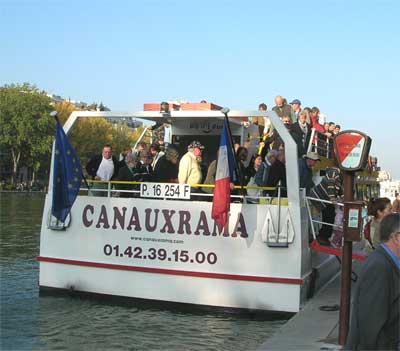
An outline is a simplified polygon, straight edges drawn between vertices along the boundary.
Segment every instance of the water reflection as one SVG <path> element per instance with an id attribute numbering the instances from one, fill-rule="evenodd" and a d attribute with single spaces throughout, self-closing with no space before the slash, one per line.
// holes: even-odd
<path id="1" fill-rule="evenodd" d="M 237 315 L 185 312 L 173 310 L 151 308 L 140 305 L 117 305 L 65 295 L 39 297 L 38 288 L 38 264 L 35 259 L 39 252 L 39 241 L 44 195 L 36 194 L 16 194 L 2 193 L 0 218 L 1 238 L 0 258 L 1 268 L 1 350 L 175 350 L 179 349 L 198 350 L 252 350 L 264 342 L 285 320 L 266 320 Z"/>

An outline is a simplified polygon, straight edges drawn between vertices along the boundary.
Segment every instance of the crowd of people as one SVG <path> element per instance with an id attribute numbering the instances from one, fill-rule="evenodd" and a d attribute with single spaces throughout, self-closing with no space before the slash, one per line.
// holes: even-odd
<path id="1" fill-rule="evenodd" d="M 126 182 L 160 182 L 188 184 L 192 186 L 192 192 L 196 193 L 213 194 L 218 157 L 205 167 L 202 163 L 202 156 L 205 146 L 197 141 L 192 141 L 187 147 L 187 152 L 181 155 L 173 144 L 166 145 L 161 141 L 149 145 L 140 141 L 134 150 L 129 149 L 122 152 L 119 159 L 112 155 L 111 145 L 105 145 L 101 154 L 95 156 L 86 164 L 86 171 L 92 179 L 106 181 L 112 180 Z M 313 169 L 320 158 L 318 148 L 308 151 L 313 128 L 330 141 L 340 130 L 340 126 L 332 122 L 328 122 L 318 107 L 301 108 L 301 101 L 295 98 L 289 105 L 283 97 L 277 95 L 273 109 L 279 116 L 297 145 L 300 187 L 305 189 L 307 195 L 319 199 L 336 202 L 341 200 L 343 193 L 341 172 L 337 167 L 327 168 L 320 184 L 313 183 Z M 259 143 L 255 153 L 251 154 L 246 145 L 234 144 L 234 149 L 236 164 L 236 178 L 233 184 L 237 186 L 232 195 L 247 195 L 247 202 L 258 203 L 261 196 L 286 196 L 285 144 L 267 117 L 249 117 L 249 122 L 259 127 Z M 341 246 L 342 239 L 341 226 L 343 219 L 342 209 L 336 205 L 313 201 L 312 203 L 316 210 L 321 213 L 323 222 L 335 224 L 334 226 L 323 225 L 319 233 L 318 240 L 325 245 Z M 131 197 L 138 196 L 139 184 L 117 183 L 115 187 L 121 197 Z M 107 183 L 95 183 L 91 193 L 100 196 L 107 196 Z M 373 233 L 376 226 L 376 211 L 370 210 Z M 267 106 L 263 102 L 259 106 L 259 111 L 267 111 Z M 211 200 L 212 196 L 201 198 Z"/>
<path id="2" fill-rule="evenodd" d="M 173 145 L 166 147 L 161 141 L 150 145 L 140 142 L 134 150 L 125 150 L 118 161 L 113 155 L 110 144 L 104 147 L 101 155 L 97 155 L 89 161 L 86 167 L 87 172 L 94 180 L 146 181 L 186 183 L 190 185 L 201 184 L 215 184 L 216 160 L 206 167 L 208 172 L 204 172 L 201 158 L 204 147 L 200 142 L 194 141 L 188 145 L 188 152 L 181 156 Z M 237 168 L 237 174 L 235 185 L 245 186 L 250 185 L 273 188 L 280 184 L 284 196 L 285 192 L 286 180 L 284 144 L 268 117 L 249 117 L 249 122 L 258 126 L 260 141 L 257 153 L 249 155 L 249 150 L 243 145 L 235 144 L 235 152 Z M 299 159 L 308 161 L 304 164 L 301 160 L 300 169 L 305 165 L 305 171 L 301 171 L 301 186 L 305 184 L 308 191 L 311 186 L 311 178 L 309 170 L 314 162 L 320 158 L 315 153 L 307 153 L 312 131 L 313 128 L 328 139 L 340 131 L 340 127 L 334 123 L 325 121 L 326 117 L 321 114 L 318 107 L 306 107 L 302 109 L 300 100 L 294 99 L 289 105 L 283 96 L 277 96 L 272 110 L 276 112 L 286 126 L 297 145 Z M 249 188 L 248 192 L 242 190 L 241 194 L 258 195 L 276 195 L 276 189 L 257 191 Z M 197 190 L 207 193 L 212 193 L 213 187 L 204 187 Z M 267 105 L 262 102 L 259 106 L 259 111 L 267 111 Z M 119 185 L 120 190 L 129 190 L 129 185 Z M 133 196 L 126 193 L 121 196 Z M 98 184 L 99 188 L 107 186 Z"/>

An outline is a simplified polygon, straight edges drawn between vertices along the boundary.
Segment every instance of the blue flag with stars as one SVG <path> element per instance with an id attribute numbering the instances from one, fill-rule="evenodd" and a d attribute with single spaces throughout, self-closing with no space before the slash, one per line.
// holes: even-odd
<path id="1" fill-rule="evenodd" d="M 70 212 L 72 206 L 78 194 L 80 188 L 83 175 L 81 166 L 75 150 L 71 145 L 57 117 L 56 118 L 56 136 L 53 175 L 53 188 L 52 211 L 52 215 L 62 222 L 64 222 Z"/>

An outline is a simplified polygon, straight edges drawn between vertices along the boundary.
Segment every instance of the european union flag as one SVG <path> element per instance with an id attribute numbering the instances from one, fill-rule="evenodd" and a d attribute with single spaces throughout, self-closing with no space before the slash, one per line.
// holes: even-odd
<path id="1" fill-rule="evenodd" d="M 62 222 L 64 222 L 70 211 L 79 191 L 83 175 L 81 166 L 75 150 L 71 145 L 59 121 L 57 116 L 55 116 L 57 125 L 56 128 L 56 136 L 53 175 L 53 188 L 52 211 L 52 215 Z"/>

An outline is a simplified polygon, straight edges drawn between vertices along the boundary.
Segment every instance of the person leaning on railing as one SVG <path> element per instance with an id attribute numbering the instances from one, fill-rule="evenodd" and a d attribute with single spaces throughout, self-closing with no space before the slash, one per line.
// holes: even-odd
<path id="1" fill-rule="evenodd" d="M 159 182 L 174 183 L 178 183 L 178 162 L 179 154 L 177 150 L 172 146 L 168 146 L 166 150 L 165 149 L 165 154 L 160 157 L 154 169 L 154 181 Z"/>
<path id="2" fill-rule="evenodd" d="M 276 161 L 278 156 L 278 151 L 276 150 L 270 150 L 267 154 L 265 158 L 265 160 L 261 165 L 255 176 L 255 183 L 260 187 L 265 187 L 269 185 L 270 179 L 270 174 L 272 166 Z"/>
<path id="3" fill-rule="evenodd" d="M 122 167 L 119 171 L 118 175 L 115 180 L 122 181 L 131 181 L 129 182 L 135 181 L 135 168 L 137 164 L 138 160 L 138 156 L 134 154 L 130 154 L 125 157 L 126 166 Z M 116 190 L 133 190 L 138 188 L 134 184 L 116 184 Z M 120 192 L 119 196 L 122 198 L 134 197 L 134 192 Z"/>
<path id="4" fill-rule="evenodd" d="M 86 170 L 89 175 L 94 180 L 109 181 L 114 179 L 118 175 L 119 169 L 125 165 L 125 161 L 118 161 L 112 153 L 112 149 L 111 145 L 107 144 L 102 148 L 102 153 L 91 158 L 86 165 Z M 93 183 L 93 189 L 107 189 L 108 185 L 105 183 Z M 92 195 L 99 196 L 107 196 L 107 192 L 103 191 L 97 191 L 99 192 L 92 191 Z"/>
<path id="5" fill-rule="evenodd" d="M 134 171 L 135 177 L 135 181 L 144 182 L 150 182 L 154 181 L 154 174 L 153 169 L 151 165 L 153 158 L 149 150 L 144 150 L 140 152 L 139 160 L 136 165 Z"/>
<path id="6" fill-rule="evenodd" d="M 188 145 L 188 152 L 182 156 L 179 164 L 179 168 L 178 179 L 180 184 L 187 184 L 192 185 L 201 183 L 202 178 L 202 174 L 199 161 L 201 157 L 204 147 L 199 141 L 194 141 Z"/>

